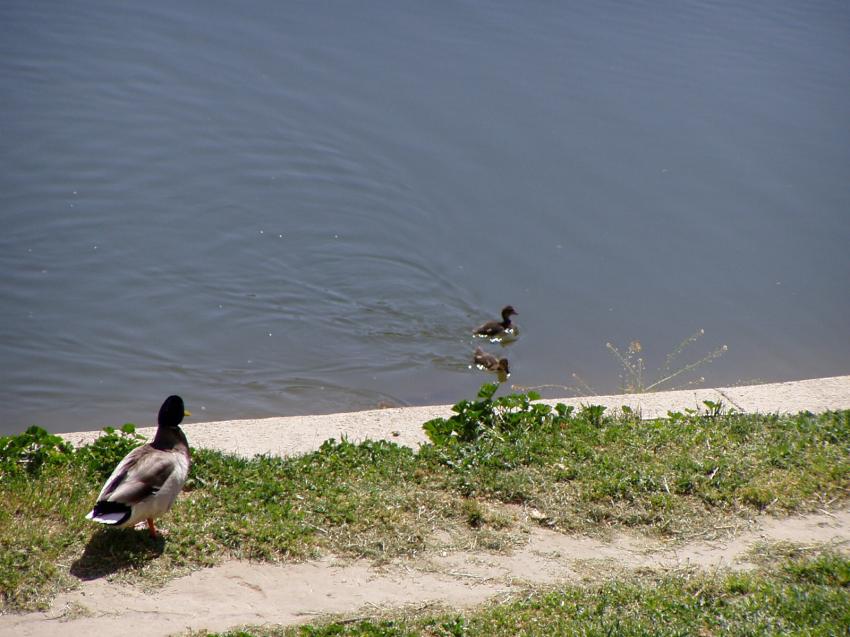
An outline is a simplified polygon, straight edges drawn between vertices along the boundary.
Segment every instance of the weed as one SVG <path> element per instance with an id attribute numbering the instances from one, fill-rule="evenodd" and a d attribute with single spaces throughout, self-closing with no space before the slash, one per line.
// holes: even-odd
<path id="1" fill-rule="evenodd" d="M 503 436 L 521 436 L 529 432 L 531 428 L 549 425 L 557 419 L 562 419 L 573 409 L 560 404 L 554 409 L 546 404 L 534 404 L 531 402 L 540 398 L 535 392 L 505 395 L 494 399 L 494 395 L 498 389 L 499 384 L 484 384 L 478 392 L 478 401 L 462 401 L 453 406 L 454 415 L 447 419 L 439 418 L 426 422 L 423 427 L 430 440 L 437 446 L 444 446 L 474 442 L 486 438 L 504 439 Z"/>
<path id="2" fill-rule="evenodd" d="M 665 362 L 657 371 L 653 378 L 646 379 L 646 366 L 641 342 L 633 339 L 623 351 L 610 342 L 605 343 L 606 349 L 617 359 L 622 369 L 619 375 L 621 393 L 627 394 L 652 392 L 667 389 L 681 389 L 702 383 L 705 379 L 701 377 L 690 381 L 683 386 L 667 386 L 670 382 L 722 356 L 728 349 L 727 345 L 722 345 L 695 361 L 674 368 L 675 362 L 685 349 L 696 342 L 706 332 L 701 328 L 678 344 L 665 358 Z M 575 372 L 572 376 L 576 384 L 572 386 L 556 384 L 547 384 L 528 387 L 514 385 L 513 389 L 523 391 L 549 389 L 559 389 L 575 395 L 593 396 L 599 394 Z"/>
<path id="3" fill-rule="evenodd" d="M 68 461 L 73 451 L 71 445 L 63 441 L 61 437 L 50 434 L 43 429 L 33 425 L 23 433 L 15 436 L 8 436 L 0 437 L 0 479 L 8 479 L 23 472 L 32 476 L 38 474 L 45 465 L 64 463 Z"/>
<path id="4" fill-rule="evenodd" d="M 463 510 L 468 526 L 475 528 L 479 528 L 484 524 L 485 515 L 481 505 L 475 500 L 467 499 L 463 501 Z"/>
<path id="5" fill-rule="evenodd" d="M 102 480 L 106 479 L 117 465 L 130 451 L 144 442 L 145 438 L 136 432 L 135 425 L 127 423 L 118 430 L 111 427 L 104 427 L 105 433 L 90 444 L 83 447 L 77 451 L 77 459 L 88 471 L 91 475 Z"/>
<path id="6" fill-rule="evenodd" d="M 606 343 L 606 347 L 622 365 L 623 370 L 620 375 L 621 383 L 621 389 L 623 393 L 642 393 L 660 390 L 664 385 L 685 374 L 722 356 L 728 349 L 726 345 L 721 346 L 695 361 L 674 369 L 673 364 L 682 352 L 704 335 L 704 330 L 700 329 L 677 345 L 666 357 L 664 365 L 659 369 L 654 379 L 649 380 L 645 379 L 646 368 L 644 359 L 641 355 L 643 350 L 640 341 L 635 340 L 630 343 L 623 353 L 610 342 Z M 689 385 L 705 380 L 701 378 L 697 381 L 692 381 Z"/>

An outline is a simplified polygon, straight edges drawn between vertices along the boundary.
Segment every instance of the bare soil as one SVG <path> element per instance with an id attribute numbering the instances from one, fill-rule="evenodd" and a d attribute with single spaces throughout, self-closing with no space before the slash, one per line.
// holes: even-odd
<path id="1" fill-rule="evenodd" d="M 534 510 L 525 512 L 526 542 L 509 553 L 431 551 L 428 555 L 377 566 L 361 561 L 345 562 L 327 558 L 295 564 L 278 565 L 231 561 L 178 578 L 156 591 L 144 591 L 122 583 L 100 579 L 80 582 L 76 590 L 58 595 L 50 611 L 0 617 L 0 634 L 27 637 L 40 637 L 131 632 L 138 637 L 171 635 L 191 630 L 221 631 L 243 625 L 306 623 L 324 614 L 373 615 L 379 610 L 420 608 L 431 605 L 462 609 L 492 600 L 508 601 L 527 592 L 529 587 L 581 582 L 638 569 L 661 571 L 689 568 L 707 570 L 752 568 L 750 550 L 760 542 L 789 542 L 808 545 L 831 544 L 840 550 L 850 550 L 850 509 L 785 519 L 761 518 L 741 529 L 720 529 L 723 539 L 710 541 L 699 539 L 674 545 L 640 536 L 621 534 L 609 542 L 558 533 L 534 524 Z"/>

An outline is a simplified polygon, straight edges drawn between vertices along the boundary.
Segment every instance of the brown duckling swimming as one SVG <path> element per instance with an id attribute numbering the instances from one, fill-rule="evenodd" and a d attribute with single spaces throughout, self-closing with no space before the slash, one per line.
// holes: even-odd
<path id="1" fill-rule="evenodd" d="M 505 376 L 510 375 L 509 366 L 508 358 L 499 358 L 489 353 L 485 352 L 478 346 L 474 353 L 474 363 L 478 366 L 489 371 L 493 371 Z"/>
<path id="2" fill-rule="evenodd" d="M 518 315 L 518 313 L 510 304 L 501 309 L 502 321 L 490 320 L 474 329 L 474 335 L 490 337 L 497 337 L 503 335 L 507 330 L 511 330 L 514 327 L 510 319 L 511 315 Z"/>

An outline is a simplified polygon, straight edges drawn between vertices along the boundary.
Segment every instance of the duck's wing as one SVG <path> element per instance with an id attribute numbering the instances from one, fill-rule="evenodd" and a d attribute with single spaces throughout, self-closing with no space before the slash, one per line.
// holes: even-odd
<path id="1" fill-rule="evenodd" d="M 489 353 L 483 351 L 478 348 L 474 356 L 474 361 L 477 365 L 482 366 L 488 369 L 492 369 L 498 365 L 498 361 L 495 356 Z"/>
<path id="2" fill-rule="evenodd" d="M 154 448 L 149 445 L 145 445 L 136 449 L 125 457 L 112 474 L 98 497 L 98 501 L 120 502 L 132 506 L 152 495 L 157 493 L 175 469 L 174 456 L 170 453 L 165 453 Z"/>
<path id="3" fill-rule="evenodd" d="M 500 323 L 491 320 L 477 327 L 474 331 L 475 334 L 484 335 L 491 335 L 498 332 L 501 329 L 503 329 Z"/>

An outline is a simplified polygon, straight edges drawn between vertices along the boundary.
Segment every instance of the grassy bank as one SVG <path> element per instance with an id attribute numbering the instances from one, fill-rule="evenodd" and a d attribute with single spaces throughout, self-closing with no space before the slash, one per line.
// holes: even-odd
<path id="1" fill-rule="evenodd" d="M 424 424 L 433 442 L 417 452 L 384 441 L 359 444 L 328 441 L 316 452 L 295 458 L 259 457 L 249 460 L 198 449 L 185 492 L 161 523 L 167 538 L 152 540 L 143 532 L 102 529 L 83 519 L 109 471 L 138 440 L 130 431 L 110 433 L 78 451 L 40 430 L 0 440 L 0 586 L 3 610 L 45 608 L 56 591 L 78 580 L 112 575 L 151 585 L 177 574 L 231 557 L 273 561 L 302 559 L 320 552 L 382 560 L 429 550 L 437 534 L 456 546 L 497 550 L 510 546 L 521 523 L 516 505 L 533 512 L 533 522 L 561 531 L 600 534 L 627 527 L 676 539 L 705 534 L 760 512 L 785 513 L 814 510 L 845 500 L 850 492 L 850 411 L 786 416 L 726 414 L 720 405 L 707 404 L 704 411 L 673 414 L 665 420 L 643 421 L 630 412 L 611 417 L 597 406 L 574 411 L 533 403 L 525 393 L 494 398 L 495 386 L 485 386 L 477 399 L 457 404 L 454 418 Z"/>
<path id="2" fill-rule="evenodd" d="M 787 557 L 751 573 L 726 573 L 709 575 L 689 573 L 660 576 L 653 574 L 531 593 L 516 601 L 486 607 L 462 613 L 452 612 L 401 613 L 365 618 L 361 617 L 289 628 L 268 627 L 231 631 L 219 637 L 496 637 L 568 635 L 637 636 L 728 635 L 732 636 L 783 635 L 835 636 L 846 635 L 850 624 L 850 559 L 827 550 Z"/>

